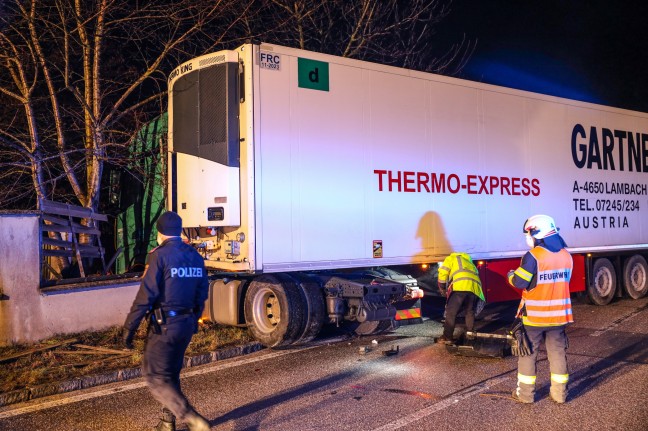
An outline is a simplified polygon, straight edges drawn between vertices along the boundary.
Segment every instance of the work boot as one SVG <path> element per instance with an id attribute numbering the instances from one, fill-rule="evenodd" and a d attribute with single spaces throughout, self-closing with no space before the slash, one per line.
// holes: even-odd
<path id="1" fill-rule="evenodd" d="M 567 388 L 565 384 L 557 384 L 552 382 L 550 389 L 550 396 L 551 400 L 559 404 L 565 403 L 568 393 Z"/>
<path id="2" fill-rule="evenodd" d="M 516 388 L 512 393 L 512 398 L 516 401 L 522 403 L 529 404 L 531 404 L 535 401 L 531 400 L 520 398 L 519 394 L 518 396 L 518 391 Z"/>
<path id="3" fill-rule="evenodd" d="M 209 431 L 211 428 L 209 424 L 206 419 L 195 412 L 190 412 L 184 419 L 184 420 L 188 427 L 189 431 Z"/>
<path id="4" fill-rule="evenodd" d="M 554 396 L 550 394 L 549 398 L 550 398 L 552 402 L 559 404 L 563 404 L 567 401 L 564 400 L 561 400 L 554 398 Z"/>
<path id="5" fill-rule="evenodd" d="M 566 394 L 562 393 L 562 395 L 561 396 L 559 391 L 559 393 L 555 393 L 555 391 L 550 390 L 550 399 L 554 402 L 558 404 L 562 404 L 566 402 Z"/>
<path id="6" fill-rule="evenodd" d="M 163 408 L 162 412 L 162 416 L 160 421 L 154 429 L 154 431 L 176 431 L 175 424 L 175 417 L 171 411 L 165 408 Z"/>
<path id="7" fill-rule="evenodd" d="M 449 339 L 443 335 L 436 339 L 436 343 L 441 344 L 450 345 L 454 343 L 453 340 Z"/>

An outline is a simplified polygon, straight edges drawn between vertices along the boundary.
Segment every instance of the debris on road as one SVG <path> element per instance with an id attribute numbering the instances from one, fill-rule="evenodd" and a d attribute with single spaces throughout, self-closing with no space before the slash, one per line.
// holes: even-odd
<path id="1" fill-rule="evenodd" d="M 391 349 L 382 351 L 384 352 L 381 353 L 386 356 L 390 356 L 395 355 L 399 353 L 399 345 L 398 347 L 397 345 L 395 350 L 392 345 Z"/>

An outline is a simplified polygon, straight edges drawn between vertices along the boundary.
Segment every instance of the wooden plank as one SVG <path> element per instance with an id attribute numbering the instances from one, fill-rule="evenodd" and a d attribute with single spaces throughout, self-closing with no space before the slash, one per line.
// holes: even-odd
<path id="1" fill-rule="evenodd" d="M 42 252 L 44 256 L 54 256 L 65 257 L 69 257 L 74 255 L 74 251 L 73 250 L 51 249 L 43 249 Z"/>
<path id="2" fill-rule="evenodd" d="M 41 242 L 46 245 L 65 248 L 66 249 L 72 248 L 75 246 L 72 242 L 61 240 L 44 237 Z M 79 250 L 83 252 L 86 251 L 90 251 L 104 252 L 105 250 L 101 247 L 97 245 L 79 244 L 78 245 Z"/>
<path id="3" fill-rule="evenodd" d="M 70 224 L 68 219 L 64 219 L 47 214 L 42 214 L 42 219 L 49 222 L 60 225 L 66 225 Z"/>
<path id="4" fill-rule="evenodd" d="M 77 217 L 87 217 L 93 212 L 88 208 L 84 207 L 65 203 L 48 200 L 42 200 L 41 202 L 40 209 L 44 212 L 55 214 L 69 216 L 71 212 L 78 214 Z"/>
<path id="5" fill-rule="evenodd" d="M 43 239 L 43 243 L 49 246 L 60 247 L 65 250 L 70 249 L 74 249 L 74 243 L 64 242 L 66 241 L 48 239 L 46 242 L 44 237 Z M 83 253 L 103 253 L 105 252 L 104 248 L 94 245 L 80 244 L 76 248 Z"/>
<path id="6" fill-rule="evenodd" d="M 56 256 L 75 257 L 81 277 L 85 277 L 84 258 L 100 258 L 103 266 L 103 273 L 107 273 L 104 258 L 105 251 L 101 243 L 101 232 L 97 227 L 97 221 L 107 222 L 109 216 L 92 211 L 92 209 L 43 199 L 40 203 L 41 213 L 41 232 L 50 232 L 69 233 L 69 241 L 64 241 L 53 238 L 43 238 L 42 243 L 45 247 L 42 256 Z M 97 236 L 92 242 L 99 246 L 79 244 L 81 234 Z M 80 218 L 88 220 L 88 226 L 82 224 Z M 60 249 L 48 249 L 47 246 L 57 247 Z"/>
<path id="7" fill-rule="evenodd" d="M 77 236 L 74 231 L 74 227 L 73 230 L 71 237 L 72 241 L 74 245 L 73 249 L 75 252 L 77 264 L 81 277 L 85 278 L 86 275 L 85 272 L 83 261 L 83 259 L 79 251 L 77 246 L 78 244 L 78 240 Z M 70 226 L 72 223 L 72 216 L 68 214 L 68 216 L 70 222 Z"/>
<path id="8" fill-rule="evenodd" d="M 53 349 L 60 346 L 76 343 L 79 340 L 75 339 L 69 339 L 55 344 L 33 348 L 23 352 L 8 356 L 0 358 L 0 363 L 8 362 L 17 359 L 21 357 L 26 356 L 39 352 Z"/>
<path id="9" fill-rule="evenodd" d="M 53 225 L 43 225 L 41 230 L 48 232 L 70 232 L 86 234 L 93 235 L 100 235 L 100 230 L 95 228 L 85 227 L 73 228 L 69 226 Z"/>
<path id="10" fill-rule="evenodd" d="M 59 256 L 68 257 L 76 255 L 76 251 L 72 249 L 43 249 L 42 251 L 44 256 Z M 101 257 L 102 252 L 99 250 L 92 251 L 82 251 L 82 258 L 97 258 Z"/>
<path id="11" fill-rule="evenodd" d="M 69 226 L 55 225 L 47 225 L 43 224 L 41 230 L 45 232 L 66 232 L 71 233 L 73 229 Z"/>
<path id="12" fill-rule="evenodd" d="M 68 216 L 83 218 L 89 218 L 101 221 L 108 221 L 107 215 L 97 213 L 88 208 L 67 204 L 45 200 L 41 201 L 41 211 L 45 213 Z"/>
<path id="13" fill-rule="evenodd" d="M 43 271 L 45 271 L 45 269 L 50 272 L 59 280 L 63 278 L 62 275 L 49 264 L 46 259 L 43 260 L 43 264 L 44 268 Z"/>
<path id="14" fill-rule="evenodd" d="M 55 239 L 47 237 L 43 237 L 41 242 L 45 245 L 60 247 L 66 248 L 70 248 L 73 246 L 72 242 L 64 240 Z"/>
<path id="15" fill-rule="evenodd" d="M 84 234 L 97 235 L 97 236 L 101 234 L 100 230 L 92 227 L 79 226 L 72 225 L 72 230 L 74 234 Z"/>
<path id="16" fill-rule="evenodd" d="M 72 216 L 82 218 L 90 218 L 92 214 L 91 210 L 87 208 L 79 206 L 76 206 L 58 202 L 42 200 L 40 210 L 46 213 L 67 216 Z"/>
<path id="17" fill-rule="evenodd" d="M 43 220 L 48 221 L 54 224 L 45 224 L 45 226 L 63 226 L 67 227 L 70 226 L 76 230 L 76 231 L 80 231 L 92 229 L 97 229 L 93 226 L 87 226 L 80 223 L 75 222 L 74 220 L 70 221 L 69 219 L 63 219 L 55 217 L 49 216 L 46 214 L 42 215 Z"/>
<path id="18" fill-rule="evenodd" d="M 63 364 L 56 368 L 74 367 L 75 368 L 82 367 L 99 363 L 105 363 L 103 362 L 113 361 L 125 358 L 128 358 L 132 356 L 132 353 L 125 353 L 123 351 L 121 355 L 116 355 L 99 359 L 92 361 L 87 361 L 70 364 Z"/>
<path id="19" fill-rule="evenodd" d="M 114 354 L 118 354 L 122 355 L 126 352 L 125 351 L 106 348 L 94 346 L 90 346 L 81 344 L 76 344 L 73 346 L 80 348 L 90 350 L 92 350 L 104 353 Z"/>

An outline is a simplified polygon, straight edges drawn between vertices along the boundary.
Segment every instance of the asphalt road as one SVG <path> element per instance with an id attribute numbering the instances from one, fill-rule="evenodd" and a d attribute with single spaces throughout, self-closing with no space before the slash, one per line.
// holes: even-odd
<path id="1" fill-rule="evenodd" d="M 451 430 L 570 430 L 605 430 L 646 431 L 648 426 L 648 298 L 635 301 L 623 298 L 604 308 L 577 303 L 574 308 L 575 323 L 569 327 L 570 396 L 566 404 L 558 405 L 548 399 L 549 373 L 545 353 L 541 352 L 538 374 L 538 401 L 532 405 L 520 404 L 509 398 L 516 380 L 516 358 L 484 359 L 451 355 L 442 345 L 435 345 L 432 338 L 441 334 L 438 304 L 428 304 L 433 318 L 422 324 L 404 327 L 387 336 L 346 339 L 330 335 L 309 346 L 285 350 L 263 351 L 243 357 L 186 370 L 182 380 L 184 390 L 200 412 L 209 419 L 213 430 Z M 149 430 L 157 421 L 159 408 L 140 379 L 33 401 L 0 409 L 0 430 Z M 477 328 L 496 330 L 507 325 L 513 311 L 509 306 L 488 306 Z M 397 346 L 400 352 L 392 357 L 381 353 Z M 372 349 L 361 355 L 360 346 Z M 177 429 L 187 429 L 180 423 Z"/>

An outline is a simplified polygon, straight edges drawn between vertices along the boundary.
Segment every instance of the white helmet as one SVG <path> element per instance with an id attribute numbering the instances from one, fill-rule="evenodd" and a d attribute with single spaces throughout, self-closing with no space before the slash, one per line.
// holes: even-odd
<path id="1" fill-rule="evenodd" d="M 559 228 L 557 228 L 554 219 L 547 215 L 533 215 L 525 221 L 523 229 L 524 233 L 529 235 L 536 239 L 542 239 L 558 233 Z"/>

